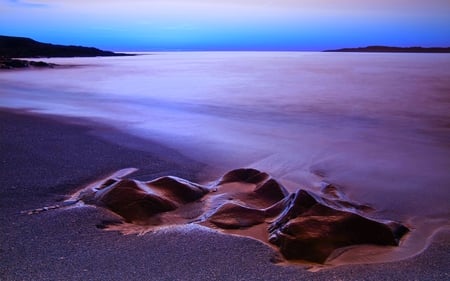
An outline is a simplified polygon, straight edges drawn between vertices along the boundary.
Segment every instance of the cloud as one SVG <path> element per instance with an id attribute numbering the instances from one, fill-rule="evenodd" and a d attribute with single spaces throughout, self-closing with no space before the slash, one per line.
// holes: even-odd
<path id="1" fill-rule="evenodd" d="M 9 2 L 11 4 L 18 6 L 26 7 L 39 8 L 44 8 L 50 6 L 47 4 L 36 2 L 29 1 L 15 0 L 8 0 L 5 2 Z"/>

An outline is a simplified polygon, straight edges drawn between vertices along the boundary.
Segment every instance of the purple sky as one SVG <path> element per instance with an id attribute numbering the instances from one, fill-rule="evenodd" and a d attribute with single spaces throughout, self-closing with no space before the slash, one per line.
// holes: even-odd
<path id="1" fill-rule="evenodd" d="M 419 46 L 450 46 L 450 0 L 379 0 L 375 1 L 347 0 L 280 0 L 276 1 L 250 0 L 207 1 L 203 0 L 126 1 L 120 0 L 0 0 L 0 34 L 31 37 L 40 41 L 67 44 L 91 45 L 107 49 L 136 51 L 151 50 L 317 50 L 333 48 L 373 45 Z"/>

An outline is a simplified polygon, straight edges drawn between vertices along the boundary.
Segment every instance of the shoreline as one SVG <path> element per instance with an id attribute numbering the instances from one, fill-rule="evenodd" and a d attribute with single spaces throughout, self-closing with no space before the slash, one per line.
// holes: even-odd
<path id="1" fill-rule="evenodd" d="M 136 177 L 143 179 L 164 175 L 174 175 L 196 181 L 202 177 L 203 164 L 197 163 L 155 143 L 147 141 L 153 152 L 130 148 L 134 145 L 119 145 L 134 139 L 107 128 L 102 128 L 79 119 L 28 113 L 18 110 L 0 109 L 1 126 L 2 184 L 0 207 L 2 212 L 1 248 L 2 258 L 0 276 L 5 280 L 43 280 L 93 278 L 97 280 L 106 280 L 150 278 L 154 280 L 176 279 L 227 280 L 278 280 L 282 277 L 286 280 L 326 280 L 333 276 L 347 280 L 409 280 L 413 279 L 442 280 L 450 276 L 445 262 L 449 259 L 450 239 L 448 230 L 440 231 L 429 247 L 416 257 L 397 262 L 366 265 L 347 265 L 325 269 L 315 273 L 307 271 L 301 266 L 282 266 L 273 264 L 274 252 L 265 245 L 252 239 L 225 235 L 194 228 L 189 231 L 166 231 L 142 236 L 126 235 L 104 231 L 94 226 L 106 220 L 114 220 L 114 216 L 103 210 L 91 207 L 49 211 L 33 217 L 19 213 L 25 210 L 42 207 L 65 199 L 64 196 L 99 177 L 119 169 L 130 167 L 141 168 Z M 108 132 L 111 138 L 121 135 L 120 142 L 113 143 L 92 133 L 100 129 Z M 49 264 L 55 267 L 50 271 Z"/>

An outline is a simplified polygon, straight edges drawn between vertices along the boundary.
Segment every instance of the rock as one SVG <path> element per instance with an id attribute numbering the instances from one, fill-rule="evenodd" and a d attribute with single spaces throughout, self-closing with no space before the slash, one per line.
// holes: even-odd
<path id="1" fill-rule="evenodd" d="M 0 69 L 13 69 L 17 68 L 42 67 L 46 67 L 53 68 L 56 64 L 52 64 L 41 61 L 32 61 L 24 60 L 20 59 L 0 58 Z"/>
<path id="2" fill-rule="evenodd" d="M 208 217 L 208 221 L 220 228 L 229 229 L 240 229 L 245 228 L 264 223 L 265 219 L 264 211 L 257 209 L 244 206 L 234 203 L 226 203 L 216 210 L 212 215 Z"/>
<path id="3" fill-rule="evenodd" d="M 220 180 L 218 185 L 231 182 L 255 183 L 259 183 L 263 181 L 268 178 L 270 176 L 266 173 L 261 172 L 255 169 L 236 169 L 226 173 Z"/>
<path id="4" fill-rule="evenodd" d="M 201 186 L 184 180 L 173 177 L 162 177 L 153 181 L 145 182 L 128 179 L 107 179 L 101 183 L 98 187 L 93 190 L 87 190 L 80 193 L 80 200 L 88 204 L 103 206 L 123 217 L 126 222 L 142 224 L 151 219 L 151 217 L 161 213 L 172 211 L 184 204 L 200 199 L 206 193 L 210 191 L 206 188 Z"/>
<path id="5" fill-rule="evenodd" d="M 164 177 L 146 182 L 122 178 L 110 177 L 89 186 L 70 198 L 70 202 L 82 201 L 88 204 L 106 208 L 121 216 L 125 222 L 141 226 L 151 227 L 172 224 L 198 223 L 208 227 L 216 228 L 236 234 L 252 237 L 277 246 L 284 257 L 289 260 L 301 260 L 323 264 L 335 250 L 349 246 L 365 244 L 388 246 L 396 246 L 409 229 L 399 223 L 391 221 L 370 219 L 365 212 L 367 206 L 348 201 L 338 187 L 327 183 L 321 195 L 300 189 L 291 194 L 279 183 L 267 174 L 254 169 L 237 169 L 226 174 L 212 186 L 208 187 L 174 177 Z M 113 229 L 121 229 L 116 224 Z M 262 237 L 267 231 L 266 238 Z M 250 227 L 254 231 L 247 231 Z"/>
<path id="6" fill-rule="evenodd" d="M 54 65 L 55 64 L 51 64 L 41 61 L 31 61 L 28 63 L 32 66 L 37 67 L 48 67 L 52 68 Z"/>
<path id="7" fill-rule="evenodd" d="M 333 251 L 339 248 L 353 245 L 368 244 L 390 246 L 397 246 L 399 240 L 408 230 L 403 225 L 393 222 L 385 223 L 370 219 L 354 213 L 336 209 L 326 205 L 310 193 L 303 190 L 299 190 L 288 198 L 285 203 L 286 208 L 282 212 L 269 227 L 270 242 L 276 245 L 280 248 L 280 252 L 288 259 L 300 259 L 320 263 L 324 263 Z"/>
<path id="8" fill-rule="evenodd" d="M 254 191 L 258 196 L 264 199 L 272 205 L 283 199 L 290 194 L 289 193 L 282 185 L 280 185 L 276 180 L 272 179 L 269 179 L 261 184 L 257 185 Z"/>
<path id="9" fill-rule="evenodd" d="M 136 182 L 132 180 L 122 180 L 114 184 L 114 188 L 109 189 L 98 197 L 96 204 L 103 205 L 107 208 L 123 217 L 125 221 L 139 223 L 145 222 L 149 218 L 157 214 L 174 210 L 177 208 L 177 204 L 174 202 L 157 194 L 147 192 Z"/>
<path id="10" fill-rule="evenodd" d="M 203 197 L 203 196 L 210 191 L 206 187 L 175 177 L 168 176 L 159 178 L 153 181 L 148 182 L 147 185 L 151 188 L 157 190 L 167 198 L 171 199 L 179 204 L 185 204 L 199 199 Z"/>

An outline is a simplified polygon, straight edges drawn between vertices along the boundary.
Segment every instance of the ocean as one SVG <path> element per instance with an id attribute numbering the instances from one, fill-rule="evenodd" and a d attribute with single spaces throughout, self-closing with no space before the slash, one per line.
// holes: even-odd
<path id="1" fill-rule="evenodd" d="M 450 54 L 341 53 L 299 52 L 156 52 L 127 57 L 68 58 L 39 59 L 65 66 L 49 69 L 12 70 L 0 72 L 0 106 L 5 108 L 24 109 L 50 114 L 90 118 L 141 138 L 156 141 L 212 168 L 209 181 L 233 168 L 250 167 L 267 172 L 291 190 L 302 188 L 318 191 L 324 181 L 340 186 L 351 200 L 371 205 L 375 210 L 371 217 L 395 219 L 406 223 L 413 229 L 417 229 L 415 242 L 410 244 L 409 253 L 416 253 L 425 248 L 430 238 L 437 229 L 450 225 Z"/>

